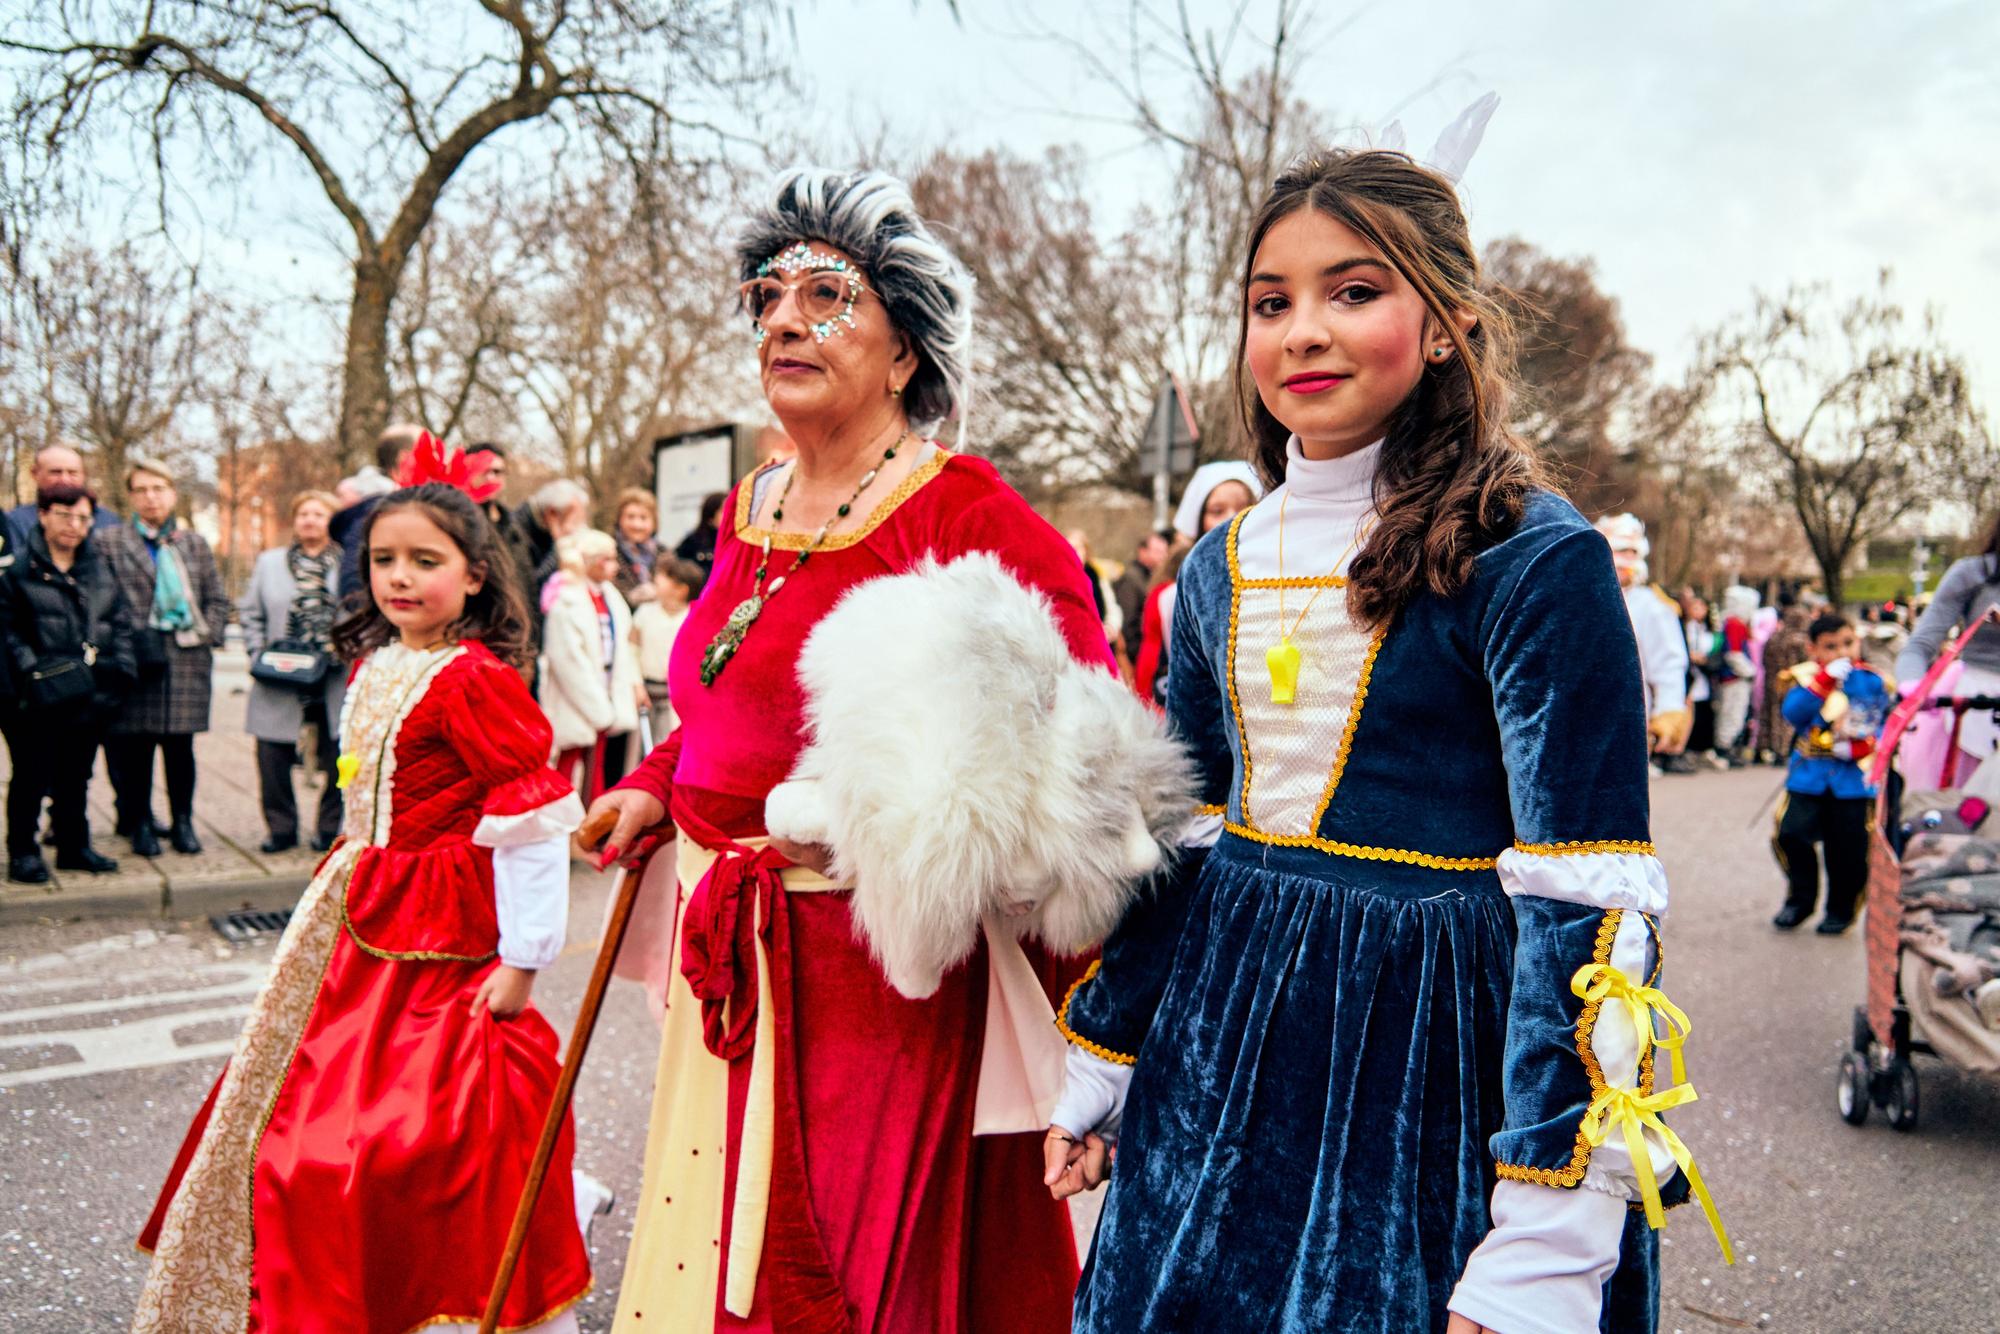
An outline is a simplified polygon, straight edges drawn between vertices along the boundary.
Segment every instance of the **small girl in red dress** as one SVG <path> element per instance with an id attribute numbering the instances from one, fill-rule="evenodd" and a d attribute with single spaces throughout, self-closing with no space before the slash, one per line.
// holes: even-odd
<path id="1" fill-rule="evenodd" d="M 387 495 L 364 526 L 362 606 L 335 629 L 335 647 L 358 665 L 344 704 L 340 777 L 348 795 L 344 832 L 298 904 L 228 1066 L 196 1118 L 140 1242 L 155 1254 L 134 1331 L 384 1334 L 478 1322 L 558 1073 L 556 1034 L 529 1002 L 535 974 L 560 953 L 567 915 L 568 836 L 582 818 L 572 788 L 547 766 L 552 735 L 516 668 L 528 655 L 526 607 L 492 526 L 462 491 L 434 481 Z M 567 1331 L 592 1279 L 572 1200 L 572 1131 L 565 1125 L 499 1325 L 508 1330 Z M 417 478 L 450 473 L 435 441 L 424 442 Z"/>

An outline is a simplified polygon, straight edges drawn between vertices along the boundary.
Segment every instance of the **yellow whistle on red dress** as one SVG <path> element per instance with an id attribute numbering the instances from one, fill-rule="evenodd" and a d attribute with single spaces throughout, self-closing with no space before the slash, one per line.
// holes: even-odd
<path id="1" fill-rule="evenodd" d="M 1266 650 L 1267 669 L 1271 679 L 1271 700 L 1277 704 L 1290 704 L 1294 702 L 1301 661 L 1301 652 L 1286 638 Z"/>

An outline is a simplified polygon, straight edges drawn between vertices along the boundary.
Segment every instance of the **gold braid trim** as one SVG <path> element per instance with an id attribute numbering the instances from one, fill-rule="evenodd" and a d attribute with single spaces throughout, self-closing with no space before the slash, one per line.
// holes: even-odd
<path id="1" fill-rule="evenodd" d="M 1579 1127 L 1569 1164 L 1561 1169 L 1538 1168 L 1506 1163 L 1495 1164 L 1498 1178 L 1552 1187 L 1575 1187 L 1583 1179 L 1591 1152 L 1590 1142 Z M 1593 1099 L 1605 1086 L 1603 1072 L 1592 1047 L 1591 1040 L 1602 1003 L 1600 999 L 1584 1001 L 1576 1029 L 1575 1044 L 1589 1079 L 1590 1095 Z M 1591 962 L 1608 965 L 1624 910 L 1614 909 L 1606 912 L 1597 935 Z"/>
<path id="2" fill-rule="evenodd" d="M 1080 987 L 1096 976 L 1100 968 L 1101 960 L 1092 960 L 1085 973 L 1068 990 L 1055 1018 L 1056 1027 L 1068 1041 L 1100 1059 L 1120 1065 L 1135 1065 L 1138 1057 L 1114 1051 L 1076 1033 L 1067 1022 L 1067 1014 L 1072 999 Z"/>
<path id="3" fill-rule="evenodd" d="M 1603 853 L 1626 853 L 1656 855 L 1656 845 L 1649 841 L 1632 841 L 1606 840 L 1602 841 L 1572 841 L 1541 844 L 1533 844 L 1516 841 L 1513 846 L 1515 851 L 1536 856 L 1570 856 Z"/>
<path id="4" fill-rule="evenodd" d="M 1248 513 L 1247 509 L 1238 513 L 1231 521 L 1227 534 L 1225 547 L 1231 584 L 1231 597 L 1225 670 L 1229 699 L 1236 727 L 1242 763 L 1242 780 L 1239 806 L 1246 824 L 1254 821 L 1251 812 L 1252 755 L 1236 680 L 1236 666 L 1242 587 L 1237 545 L 1240 526 Z"/>
<path id="5" fill-rule="evenodd" d="M 1358 676 L 1354 695 L 1328 780 L 1313 814 L 1309 827 L 1318 830 L 1340 783 L 1349 759 L 1377 659 L 1387 631 L 1380 631 L 1371 640 Z"/>
<path id="6" fill-rule="evenodd" d="M 563 1314 L 583 1301 L 594 1290 L 594 1275 L 577 1294 L 538 1316 L 522 1324 L 497 1326 L 499 1334 L 512 1334 L 544 1324 Z M 437 1315 L 420 1322 L 409 1329 L 405 1334 L 416 1334 L 417 1331 L 445 1324 L 463 1324 L 477 1326 L 482 1316 L 454 1315 Z"/>
<path id="7" fill-rule="evenodd" d="M 1367 846 L 1331 840 L 1312 835 L 1275 835 L 1233 822 L 1225 822 L 1226 831 L 1241 838 L 1272 846 L 1310 848 L 1322 852 L 1365 860 L 1402 863 L 1436 870 L 1463 871 L 1491 870 L 1497 866 L 1497 857 L 1443 856 L 1404 849 Z"/>
<path id="8" fill-rule="evenodd" d="M 858 528 L 846 533 L 830 535 L 819 544 L 819 551 L 833 551 L 850 547 L 864 540 L 921 487 L 938 475 L 953 455 L 941 447 L 881 500 Z M 771 533 L 752 524 L 751 501 L 755 488 L 755 478 L 763 472 L 784 465 L 775 462 L 739 484 L 734 534 L 747 543 L 758 546 L 768 535 L 772 550 L 803 551 L 813 544 L 810 533 Z"/>
<path id="9" fill-rule="evenodd" d="M 1194 807 L 1192 813 L 1196 816 L 1221 816 L 1226 815 L 1226 806 L 1221 804 L 1199 804 Z"/>

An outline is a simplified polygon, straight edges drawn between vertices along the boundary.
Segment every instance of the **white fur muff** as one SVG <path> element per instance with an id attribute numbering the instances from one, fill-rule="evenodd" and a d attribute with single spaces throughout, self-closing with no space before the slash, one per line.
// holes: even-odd
<path id="1" fill-rule="evenodd" d="M 774 837 L 831 848 L 834 879 L 853 884 L 853 920 L 896 991 L 915 999 L 933 994 L 945 973 L 972 955 L 982 922 L 1033 937 L 1060 954 L 1092 949 L 1116 925 L 1141 881 L 1164 865 L 1193 806 L 1192 767 L 1159 719 L 1110 673 L 1075 660 L 1044 596 L 1021 585 L 991 553 L 973 553 L 943 565 L 927 558 L 907 573 L 870 581 L 847 594 L 810 634 L 798 662 L 811 738 L 789 778 L 766 798 L 766 827 Z"/>

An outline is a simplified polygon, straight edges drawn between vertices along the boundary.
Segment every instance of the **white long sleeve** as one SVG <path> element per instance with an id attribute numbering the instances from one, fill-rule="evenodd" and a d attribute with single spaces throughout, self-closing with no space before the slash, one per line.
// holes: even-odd
<path id="1" fill-rule="evenodd" d="M 560 954 L 565 940 L 569 898 L 569 852 L 567 836 L 497 848 L 492 853 L 499 935 L 499 955 L 503 965 L 536 971 L 552 964 Z"/>
<path id="2" fill-rule="evenodd" d="M 472 842 L 492 849 L 500 962 L 513 967 L 537 971 L 552 964 L 560 954 L 565 940 L 569 902 L 569 835 L 582 823 L 582 806 L 573 792 L 556 801 L 513 816 L 486 815 L 474 832 Z"/>

